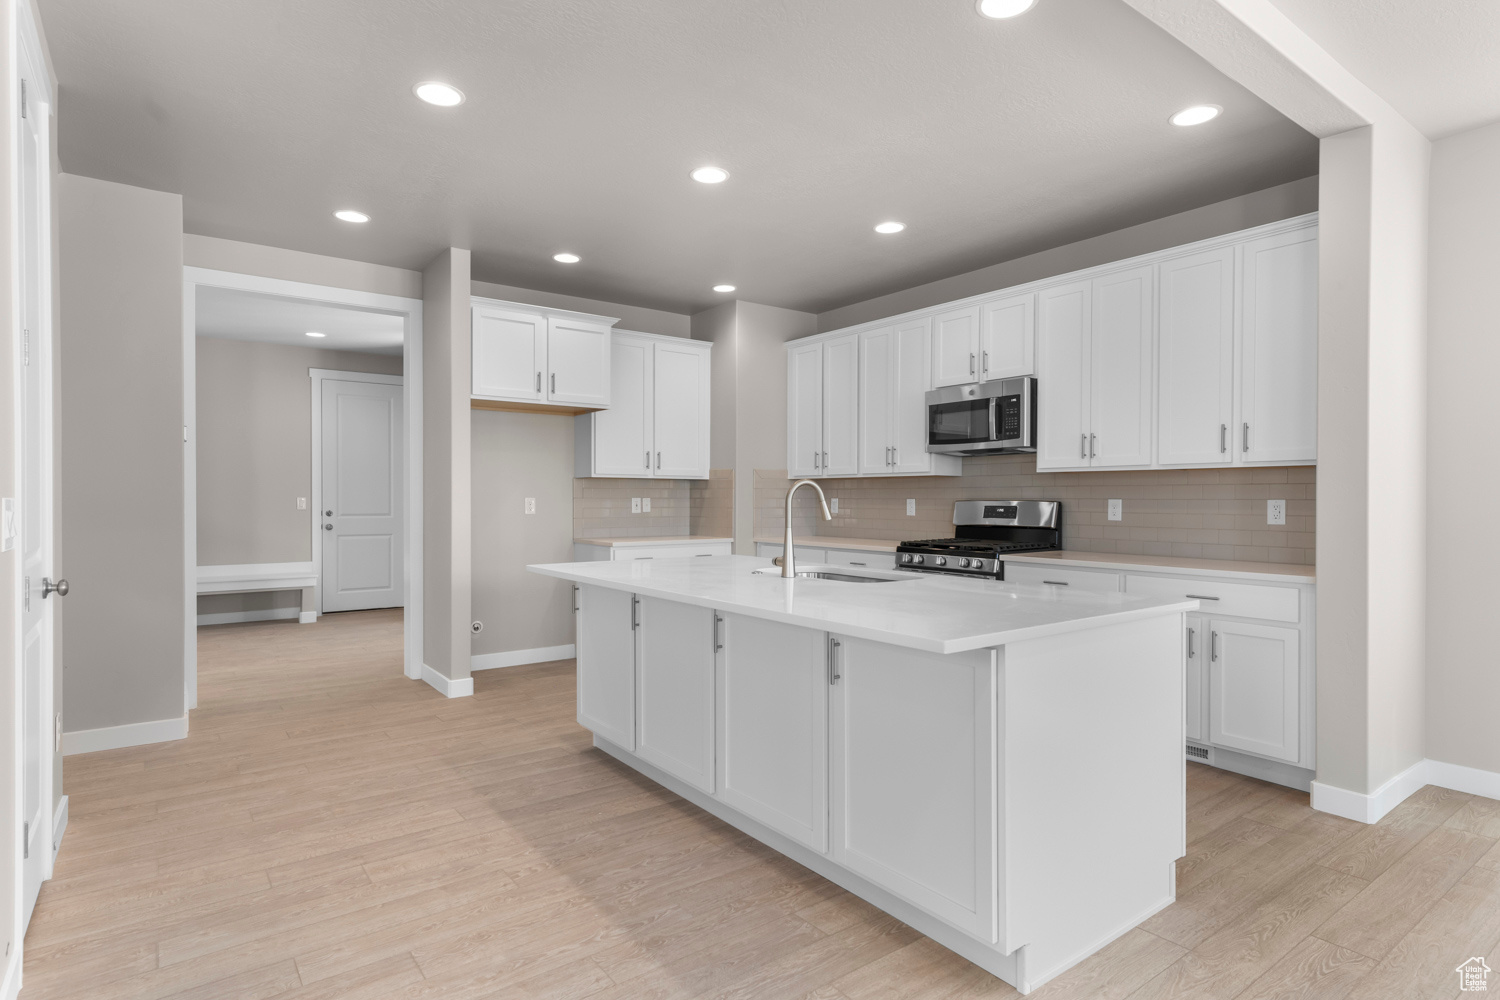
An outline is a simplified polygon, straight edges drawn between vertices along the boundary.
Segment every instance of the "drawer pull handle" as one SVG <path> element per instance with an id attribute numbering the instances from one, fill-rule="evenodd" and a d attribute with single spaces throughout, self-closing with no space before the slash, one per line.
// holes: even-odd
<path id="1" fill-rule="evenodd" d="M 1216 601 L 1220 600 L 1220 598 L 1216 596 L 1187 594 L 1186 597 L 1192 599 Z"/>
<path id="2" fill-rule="evenodd" d="M 711 552 L 706 552 L 704 553 L 699 553 L 695 554 L 695 557 L 710 557 L 715 554 Z"/>
<path id="3" fill-rule="evenodd" d="M 853 566 L 857 566 L 864 567 L 868 564 L 864 562 L 852 561 L 848 564 Z"/>
<path id="4" fill-rule="evenodd" d="M 1060 586 L 1069 586 L 1070 582 L 1061 581 L 1043 580 L 1042 582 L 1047 585 Z"/>

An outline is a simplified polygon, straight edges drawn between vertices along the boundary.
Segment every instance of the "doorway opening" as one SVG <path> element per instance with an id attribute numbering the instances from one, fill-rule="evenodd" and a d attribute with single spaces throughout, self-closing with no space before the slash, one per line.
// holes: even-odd
<path id="1" fill-rule="evenodd" d="M 315 622 L 321 613 L 404 607 L 404 674 L 421 676 L 421 439 L 420 300 L 185 267 L 184 304 L 185 433 L 187 437 L 185 571 L 187 577 L 186 698 L 189 709 L 197 705 L 197 626 L 288 619 L 288 628 Z"/>

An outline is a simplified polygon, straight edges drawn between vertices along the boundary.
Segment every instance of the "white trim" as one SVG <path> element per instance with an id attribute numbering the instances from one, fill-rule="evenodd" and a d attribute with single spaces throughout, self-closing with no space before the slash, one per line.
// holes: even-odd
<path id="1" fill-rule="evenodd" d="M 21 986 L 21 959 L 22 947 L 14 947 L 6 963 L 3 983 L 0 983 L 0 1000 L 17 1000 Z"/>
<path id="2" fill-rule="evenodd" d="M 471 657 L 471 671 L 504 668 L 514 666 L 549 662 L 574 658 L 576 654 L 575 643 L 561 645 L 475 655 Z"/>
<path id="3" fill-rule="evenodd" d="M 62 733 L 62 752 L 64 756 L 171 741 L 186 738 L 190 723 L 185 713 L 182 717 Z"/>
<path id="4" fill-rule="evenodd" d="M 421 679 L 448 698 L 472 696 L 473 692 L 473 684 L 472 677 L 458 680 L 451 679 L 424 663 L 421 669 Z"/>
<path id="5" fill-rule="evenodd" d="M 301 620 L 302 614 L 300 607 L 200 614 L 196 616 L 197 627 L 281 620 Z"/>
<path id="6" fill-rule="evenodd" d="M 313 610 L 318 614 L 324 614 L 322 576 L 322 539 L 320 533 L 321 519 L 317 512 L 323 509 L 322 482 L 322 397 L 324 380 L 329 380 L 405 386 L 404 376 L 310 368 L 311 446 L 311 501 L 313 514 L 310 527 L 311 565 L 314 576 Z M 401 527 L 403 537 L 412 529 L 409 521 L 403 517 Z"/>
<path id="7" fill-rule="evenodd" d="M 54 812 L 52 836 L 52 859 L 54 864 L 68 823 L 69 813 L 69 796 L 63 794 Z"/>
<path id="8" fill-rule="evenodd" d="M 512 309 L 533 314 L 542 313 L 552 317 L 599 322 L 612 327 L 619 322 L 620 318 L 553 307 L 473 295 L 470 295 L 470 308 L 476 305 Z"/>
<path id="9" fill-rule="evenodd" d="M 298 615 L 298 620 L 299 624 L 315 624 L 318 618 L 318 611 L 301 611 Z"/>
<path id="10" fill-rule="evenodd" d="M 313 562 L 287 563 L 239 564 L 196 567 L 196 594 L 234 593 L 263 591 L 291 591 L 316 586 L 317 578 Z"/>
<path id="11" fill-rule="evenodd" d="M 1425 762 L 1428 768 L 1427 783 L 1441 787 L 1487 798 L 1500 800 L 1500 773 L 1429 759 Z"/>
<path id="12" fill-rule="evenodd" d="M 1372 793 L 1364 794 L 1316 781 L 1312 782 L 1311 803 L 1314 809 L 1366 823 L 1377 822 L 1408 797 L 1428 784 L 1487 798 L 1500 799 L 1500 773 L 1425 758 L 1387 781 Z"/>
<path id="13" fill-rule="evenodd" d="M 196 427 L 194 403 L 196 396 L 195 366 L 191 363 L 195 345 L 195 292 L 199 284 L 383 311 L 404 316 L 403 343 L 406 502 L 405 560 L 404 675 L 414 679 L 422 677 L 421 655 L 423 622 L 422 441 L 422 299 L 410 298 L 190 266 L 184 266 L 184 414 L 188 424 L 185 469 L 185 569 L 189 606 L 184 656 L 186 704 L 196 708 L 197 694 L 194 590 L 196 567 Z"/>

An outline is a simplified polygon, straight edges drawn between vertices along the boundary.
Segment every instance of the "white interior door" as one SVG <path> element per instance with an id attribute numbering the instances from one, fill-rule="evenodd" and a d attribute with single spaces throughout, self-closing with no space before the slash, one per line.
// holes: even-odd
<path id="1" fill-rule="evenodd" d="M 403 490 L 402 385 L 326 379 L 322 380 L 322 513 L 321 610 L 331 612 L 403 606 Z"/>
<path id="2" fill-rule="evenodd" d="M 21 776 L 21 810 L 23 866 L 22 923 L 28 923 L 42 883 L 51 873 L 52 732 L 53 613 L 58 597 L 47 594 L 52 576 L 52 429 L 50 287 L 48 233 L 46 107 L 33 106 L 20 123 L 20 251 L 18 255 L 21 337 L 21 477 L 16 515 L 23 590 L 21 677 L 22 719 Z"/>

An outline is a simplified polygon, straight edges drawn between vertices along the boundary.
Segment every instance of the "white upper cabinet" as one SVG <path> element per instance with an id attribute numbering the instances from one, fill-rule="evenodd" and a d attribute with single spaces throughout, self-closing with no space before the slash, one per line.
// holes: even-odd
<path id="1" fill-rule="evenodd" d="M 1093 279 L 1092 338 L 1090 358 L 1089 449 L 1091 467 L 1140 467 L 1152 464 L 1152 398 L 1155 326 L 1153 320 L 1155 267 L 1145 266 Z"/>
<path id="2" fill-rule="evenodd" d="M 818 342 L 791 348 L 788 355 L 788 473 L 791 478 L 821 475 L 823 441 L 823 343 Z"/>
<path id="3" fill-rule="evenodd" d="M 981 346 L 980 325 L 980 307 L 976 305 L 939 313 L 932 319 L 933 359 L 933 387 L 939 387 L 979 381 L 979 370 Z"/>
<path id="4" fill-rule="evenodd" d="M 859 343 L 859 392 L 861 403 L 859 410 L 859 473 L 864 474 L 883 474 L 891 472 L 894 422 L 894 393 L 896 370 L 895 327 L 885 327 L 861 333 Z"/>
<path id="5" fill-rule="evenodd" d="M 859 406 L 858 336 L 853 335 L 825 342 L 823 372 L 824 381 L 823 404 L 823 451 L 820 475 L 853 476 L 859 473 L 858 436 Z"/>
<path id="6" fill-rule="evenodd" d="M 1087 280 L 1044 289 L 1038 293 L 1037 320 L 1038 427 L 1037 436 L 1037 469 L 1088 467 L 1089 425 L 1092 286 Z"/>
<path id="7" fill-rule="evenodd" d="M 711 344 L 679 338 L 617 331 L 612 336 L 610 408 L 580 415 L 576 418 L 575 445 L 576 476 L 582 477 L 607 477 L 701 479 L 709 477 Z"/>
<path id="8" fill-rule="evenodd" d="M 1158 323 L 1158 461 L 1163 465 L 1205 466 L 1230 463 L 1233 459 L 1230 436 L 1233 424 L 1234 314 L 1234 247 L 1226 247 L 1162 262 L 1159 275 L 1160 313 Z"/>
<path id="9" fill-rule="evenodd" d="M 927 429 L 926 394 L 931 385 L 930 324 L 926 319 L 900 324 L 894 329 L 895 361 L 891 393 L 892 423 L 891 437 L 892 451 L 891 473 L 905 475 L 937 473 L 951 475 L 959 474 L 962 459 L 954 456 L 932 455 L 926 451 Z"/>
<path id="10" fill-rule="evenodd" d="M 476 305 L 471 308 L 472 338 L 472 395 L 484 397 L 541 402 L 545 395 L 543 384 L 547 342 L 547 321 L 544 315 L 506 308 Z"/>
<path id="11" fill-rule="evenodd" d="M 471 393 L 474 398 L 531 405 L 522 408 L 588 410 L 606 409 L 610 404 L 612 319 L 478 298 L 471 303 Z"/>
<path id="12" fill-rule="evenodd" d="M 1241 420 L 1234 444 L 1239 460 L 1247 464 L 1309 462 L 1316 460 L 1318 234 L 1315 229 L 1301 229 L 1252 240 L 1242 248 L 1242 339 L 1240 363 Z"/>
<path id="13" fill-rule="evenodd" d="M 1032 292 L 992 300 L 981 305 L 981 345 L 979 369 L 981 381 L 1035 374 L 1035 296 Z"/>

